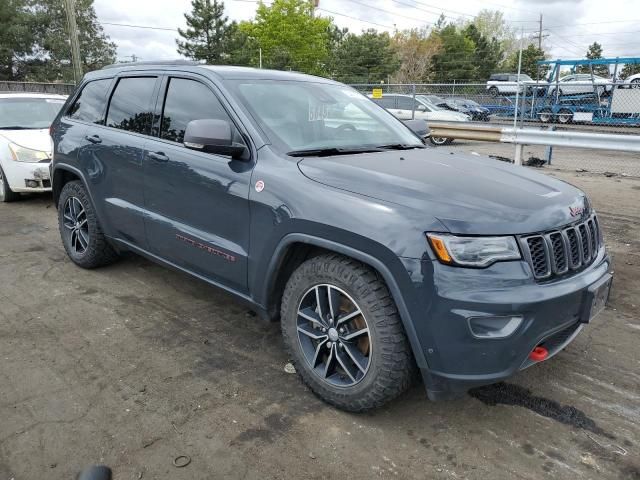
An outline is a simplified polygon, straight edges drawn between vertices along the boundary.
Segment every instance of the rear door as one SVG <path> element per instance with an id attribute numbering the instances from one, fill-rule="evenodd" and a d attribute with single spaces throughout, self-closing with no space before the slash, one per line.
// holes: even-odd
<path id="1" fill-rule="evenodd" d="M 146 249 L 146 236 L 144 228 L 143 164 L 144 152 L 144 143 L 150 136 L 155 101 L 159 84 L 157 75 L 124 75 L 116 78 L 115 85 L 110 95 L 104 125 L 92 125 L 85 133 L 87 147 L 80 150 L 79 161 L 86 171 L 91 187 L 94 200 L 102 206 L 101 220 L 106 231 L 110 235 L 137 247 Z"/>
<path id="2" fill-rule="evenodd" d="M 147 213 L 146 226 L 150 251 L 173 264 L 238 291 L 247 291 L 247 259 L 249 244 L 249 206 L 248 197 L 253 165 L 251 161 L 234 160 L 226 156 L 207 153 L 186 148 L 183 143 L 186 126 L 191 120 L 206 119 L 218 119 L 231 122 L 239 142 L 244 141 L 237 122 L 230 109 L 223 103 L 214 86 L 199 76 L 169 76 L 163 80 L 157 111 L 161 114 L 158 136 L 147 142 L 144 161 L 145 183 L 144 187 Z"/>

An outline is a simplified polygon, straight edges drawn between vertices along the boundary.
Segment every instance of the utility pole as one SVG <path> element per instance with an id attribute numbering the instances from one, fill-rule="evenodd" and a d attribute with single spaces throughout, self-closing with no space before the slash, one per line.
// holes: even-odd
<path id="1" fill-rule="evenodd" d="M 80 52 L 76 19 L 75 4 L 75 0 L 65 0 L 66 13 L 67 17 L 72 61 L 74 76 L 77 85 L 79 84 L 83 75 L 80 57 Z"/>
<path id="2" fill-rule="evenodd" d="M 543 27 L 542 29 L 543 21 L 543 17 L 542 13 L 540 13 L 539 22 L 539 26 L 538 45 L 538 49 L 541 50 L 542 50 L 542 33 Z"/>

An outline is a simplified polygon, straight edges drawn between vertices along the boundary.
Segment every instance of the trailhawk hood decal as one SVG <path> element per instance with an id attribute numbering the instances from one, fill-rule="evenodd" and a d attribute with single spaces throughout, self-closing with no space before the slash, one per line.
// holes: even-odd
<path id="1" fill-rule="evenodd" d="M 426 226 L 428 217 L 437 218 L 451 233 L 468 234 L 523 234 L 549 230 L 578 220 L 570 214 L 570 207 L 585 205 L 584 194 L 578 189 L 557 179 L 520 167 L 481 156 L 451 152 L 445 149 L 426 148 L 413 150 L 329 157 L 310 157 L 299 161 L 299 168 L 306 177 L 329 186 L 424 211 Z"/>
<path id="2" fill-rule="evenodd" d="M 0 136 L 4 137 L 9 141 L 19 146 L 35 150 L 44 151 L 51 155 L 52 147 L 48 129 L 39 129 L 37 130 L 0 130 Z"/>

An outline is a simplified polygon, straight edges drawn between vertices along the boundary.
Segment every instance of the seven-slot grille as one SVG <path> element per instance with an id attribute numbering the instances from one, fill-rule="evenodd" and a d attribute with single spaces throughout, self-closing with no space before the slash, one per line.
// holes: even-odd
<path id="1" fill-rule="evenodd" d="M 521 244 L 525 258 L 531 266 L 536 279 L 545 279 L 583 268 L 592 263 L 598 254 L 601 239 L 597 217 L 593 215 L 585 221 L 560 230 L 551 231 L 544 234 L 525 236 L 520 239 Z"/>

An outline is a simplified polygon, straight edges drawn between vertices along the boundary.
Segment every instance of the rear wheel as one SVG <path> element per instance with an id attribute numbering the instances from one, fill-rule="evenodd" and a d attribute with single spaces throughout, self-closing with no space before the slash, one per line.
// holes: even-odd
<path id="1" fill-rule="evenodd" d="M 78 181 L 73 181 L 64 185 L 59 198 L 58 209 L 59 229 L 64 247 L 70 259 L 79 266 L 88 269 L 102 266 L 112 263 L 118 258 L 118 254 L 106 240 L 99 223 L 92 204 L 84 186 Z"/>
<path id="2" fill-rule="evenodd" d="M 640 78 L 636 78 L 630 82 L 631 86 L 631 88 L 640 88 Z"/>
<path id="3" fill-rule="evenodd" d="M 434 145 L 438 146 L 442 146 L 451 144 L 453 141 L 453 139 L 442 137 L 429 137 L 430 142 Z"/>
<path id="4" fill-rule="evenodd" d="M 539 112 L 539 118 L 542 123 L 550 123 L 553 119 L 553 113 L 551 109 L 549 109 L 545 108 Z"/>
<path id="5" fill-rule="evenodd" d="M 394 302 L 383 280 L 373 270 L 354 260 L 335 254 L 326 254 L 307 260 L 293 273 L 286 286 L 282 301 L 281 316 L 283 338 L 300 378 L 322 399 L 339 408 L 349 411 L 363 411 L 380 406 L 404 392 L 409 386 L 413 377 L 414 363 L 408 342 Z"/>
<path id="6" fill-rule="evenodd" d="M 493 86 L 489 88 L 488 92 L 492 97 L 496 97 L 499 95 L 499 91 L 497 87 Z"/>
<path id="7" fill-rule="evenodd" d="M 572 122 L 573 118 L 573 113 L 571 110 L 567 109 L 560 109 L 557 115 L 557 119 L 558 123 L 563 124 L 568 124 Z"/>
<path id="8" fill-rule="evenodd" d="M 19 194 L 12 191 L 4 174 L 1 166 L 0 169 L 0 202 L 11 202 L 16 200 L 19 198 Z"/>

